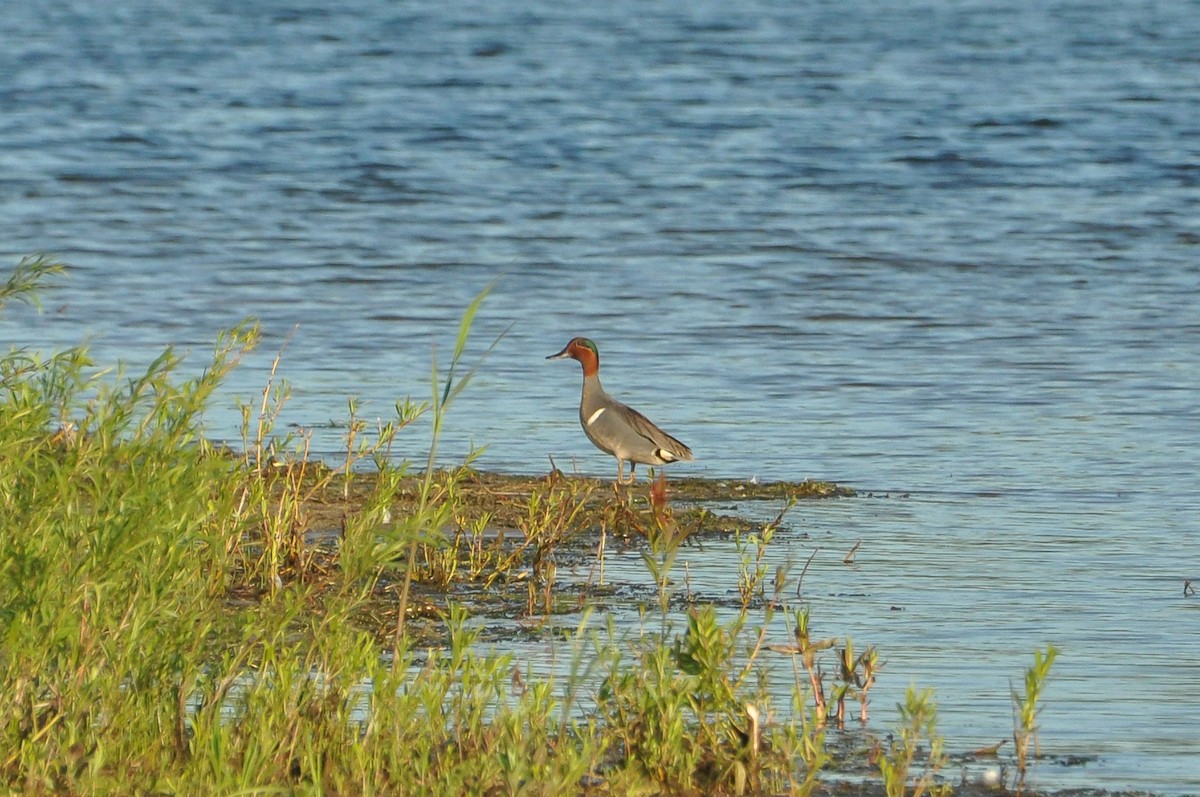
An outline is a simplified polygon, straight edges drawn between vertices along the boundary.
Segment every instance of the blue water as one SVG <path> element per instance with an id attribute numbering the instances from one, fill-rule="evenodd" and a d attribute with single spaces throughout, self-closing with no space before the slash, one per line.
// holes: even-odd
<path id="1" fill-rule="evenodd" d="M 31 251 L 53 251 L 73 267 L 40 316 L 18 306 L 2 310 L 0 341 L 48 350 L 87 341 L 96 361 L 144 365 L 170 344 L 201 369 L 218 331 L 252 315 L 262 320 L 265 342 L 234 377 L 208 421 L 212 437 L 239 438 L 234 397 L 256 400 L 275 352 L 289 338 L 280 369 L 293 391 L 281 423 L 311 427 L 318 452 L 336 453 L 349 395 L 367 418 L 386 417 L 397 398 L 427 398 L 430 354 L 446 362 L 463 307 L 494 279 L 467 353 L 471 361 L 508 329 L 452 412 L 440 455 L 449 463 L 482 444 L 481 467 L 529 474 L 558 466 L 608 477 L 613 461 L 591 448 L 577 426 L 578 366 L 542 359 L 579 333 L 599 343 L 606 387 L 690 444 L 698 458 L 673 472 L 733 479 L 828 478 L 876 495 L 797 509 L 775 555 L 800 562 L 822 547 L 804 581 L 823 632 L 878 646 L 887 660 L 873 717 L 882 727 L 909 682 L 938 687 L 943 732 L 957 751 L 1004 739 L 1011 724 L 1007 690 L 1039 645 L 1062 647 L 1043 713 L 1043 752 L 1099 757 L 1085 767 L 1039 767 L 1037 784 L 1200 793 L 1200 598 L 1183 596 L 1184 579 L 1200 580 L 1196 450 L 1200 435 L 1200 6 L 1194 2 L 880 2 L 614 3 L 342 4 L 96 3 L 6 4 L 0 23 L 0 256 L 11 265 Z M 688 564 L 712 593 L 728 590 L 730 548 L 710 544 Z M 428 440 L 421 428 L 402 438 L 398 455 L 421 457 Z M 865 541 L 853 568 L 840 559 L 857 540 Z"/>

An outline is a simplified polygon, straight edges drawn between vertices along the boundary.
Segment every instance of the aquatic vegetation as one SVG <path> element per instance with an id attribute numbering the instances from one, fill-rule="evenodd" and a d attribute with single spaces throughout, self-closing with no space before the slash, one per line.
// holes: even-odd
<path id="1" fill-rule="evenodd" d="M 900 717 L 897 728 L 877 762 L 888 797 L 920 797 L 926 793 L 933 797 L 941 797 L 950 793 L 952 787 L 939 781 L 938 777 L 949 761 L 943 749 L 943 740 L 936 730 L 937 712 L 932 690 L 919 691 L 910 686 L 906 693 L 905 703 L 897 705 Z M 922 745 L 926 746 L 926 755 L 910 787 L 914 767 L 922 750 Z"/>
<path id="2" fill-rule="evenodd" d="M 605 772 L 614 793 L 627 793 L 633 783 L 648 780 L 665 793 L 776 793 L 809 794 L 816 785 L 819 771 L 827 761 L 822 724 L 812 721 L 804 710 L 805 688 L 798 680 L 793 686 L 793 706 L 802 709 L 777 717 L 765 670 L 758 665 L 758 658 L 773 648 L 765 643 L 774 623 L 783 581 L 777 583 L 776 600 L 763 602 L 758 628 L 751 628 L 751 602 L 744 599 L 735 616 L 722 622 L 713 604 L 690 605 L 683 635 L 674 633 L 670 608 L 675 583 L 670 575 L 683 539 L 666 500 L 665 481 L 659 480 L 650 495 L 654 519 L 649 551 L 642 558 L 656 585 L 660 630 L 621 642 L 611 630 L 606 659 L 609 670 L 597 696 L 597 710 L 624 759 L 619 769 Z M 740 577 L 744 585 L 762 577 L 761 555 L 751 549 L 766 542 L 760 538 L 741 549 Z"/>
<path id="3" fill-rule="evenodd" d="M 561 476 L 505 477 L 473 471 L 471 459 L 448 471 L 435 468 L 435 450 L 447 413 L 475 370 L 464 365 L 470 324 L 487 291 L 467 308 L 445 371 L 433 365 L 427 402 L 398 401 L 392 419 L 367 425 L 349 400 L 344 457 L 334 465 L 313 459 L 305 430 L 276 433 L 290 387 L 278 377 L 280 351 L 255 402 L 242 404 L 243 444 L 237 453 L 212 446 L 203 436 L 202 413 L 222 380 L 260 340 L 252 320 L 222 335 L 198 377 L 182 375 L 182 359 L 169 349 L 140 373 L 96 369 L 82 348 L 44 356 L 21 348 L 0 357 L 0 654 L 0 782 L 10 792 L 30 794 L 229 793 L 444 794 L 810 794 L 830 765 L 825 732 L 831 714 L 840 726 L 848 699 L 860 701 L 862 722 L 880 664 L 873 647 L 856 655 L 851 639 L 817 638 L 786 567 L 769 568 L 766 553 L 796 496 L 845 494 L 826 483 L 752 487 L 785 506 L 772 523 L 755 524 L 671 499 L 701 494 L 701 481 L 612 494 L 602 482 Z M 610 534 L 637 548 L 654 585 L 640 633 L 597 625 L 586 586 L 576 595 L 555 590 L 560 562 L 603 558 L 603 541 Z M 737 534 L 737 600 L 720 607 L 681 594 L 680 548 L 698 534 Z M 568 666 L 556 674 L 534 675 L 510 654 L 485 648 L 476 610 L 490 606 L 553 642 Z M 937 789 L 928 778 L 942 765 L 931 700 L 911 695 L 884 777 L 903 785 L 921 743 L 934 744 L 914 795 Z M 38 284 L 62 270 L 52 260 L 25 260 L 0 290 L 0 301 L 33 301 Z M 421 416 L 433 421 L 425 465 L 393 461 L 393 442 Z M 1055 652 L 1051 647 L 1026 694 L 1032 736 L 1040 686 Z M 792 680 L 772 685 L 772 655 L 791 658 Z M 574 628 L 555 628 L 547 618 L 570 611 Z M 837 656 L 830 687 L 824 660 Z"/>
<path id="4" fill-rule="evenodd" d="M 254 341 L 255 329 L 248 325 L 223 338 L 203 374 L 181 382 L 172 379 L 180 360 L 168 349 L 141 374 L 128 376 L 119 368 L 107 379 L 89 374 L 90 364 L 82 349 L 46 356 L 18 349 L 1 358 L 0 389 L 0 515 L 6 519 L 0 543 L 0 622 L 4 636 L 0 672 L 4 688 L 0 704 L 0 779 L 29 791 L 73 791 L 100 775 L 117 783 L 146 761 L 172 761 L 188 754 L 191 690 L 206 669 L 208 654 L 233 633 L 223 607 L 233 568 L 234 464 L 211 449 L 199 433 L 199 414 L 217 384 Z"/>
<path id="5" fill-rule="evenodd" d="M 1039 704 L 1050 669 L 1058 654 L 1058 648 L 1049 644 L 1044 651 L 1034 650 L 1034 663 L 1024 672 L 1024 692 L 1018 693 L 1015 688 L 1011 690 L 1013 706 L 1013 740 L 1015 745 L 1017 789 L 1018 795 L 1023 791 L 1032 747 L 1033 756 L 1038 756 L 1037 716 L 1040 710 Z"/>
<path id="6" fill-rule="evenodd" d="M 845 718 L 845 702 L 848 696 L 858 700 L 860 705 L 860 720 L 864 725 L 868 720 L 869 691 L 875 683 L 878 671 L 883 666 L 874 647 L 869 647 L 856 657 L 854 651 L 852 638 L 847 637 L 843 646 L 839 651 L 839 679 L 834 689 L 835 717 L 839 727 L 843 725 Z"/>

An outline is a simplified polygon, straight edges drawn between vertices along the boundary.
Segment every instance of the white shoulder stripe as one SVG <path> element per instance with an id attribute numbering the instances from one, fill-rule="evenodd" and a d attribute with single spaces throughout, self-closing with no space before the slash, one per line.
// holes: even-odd
<path id="1" fill-rule="evenodd" d="M 590 426 L 604 413 L 606 409 L 605 407 L 601 407 L 591 414 L 587 420 L 587 425 Z"/>

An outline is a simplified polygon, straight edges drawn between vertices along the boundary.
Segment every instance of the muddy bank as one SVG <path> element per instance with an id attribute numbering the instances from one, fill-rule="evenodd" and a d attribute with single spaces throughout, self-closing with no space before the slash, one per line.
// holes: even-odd
<path id="1" fill-rule="evenodd" d="M 671 545 L 707 535 L 760 532 L 768 523 L 739 515 L 739 505 L 748 501 L 765 501 L 780 518 L 795 501 L 851 497 L 853 489 L 823 481 L 754 483 L 722 479 L 690 478 L 617 487 L 612 481 L 565 475 L 559 471 L 533 476 L 462 469 L 436 472 L 429 481 L 425 504 L 446 509 L 436 527 L 419 529 L 411 568 L 400 558 L 382 572 L 359 621 L 385 641 L 396 627 L 401 572 L 412 575 L 405 615 L 414 621 L 410 629 L 434 643 L 443 631 L 440 625 L 450 604 L 464 605 L 476 618 L 539 618 L 541 627 L 549 617 L 577 614 L 589 600 L 613 598 L 624 588 L 620 584 L 570 583 L 556 577 L 556 572 L 590 565 L 605 545 L 650 548 L 668 538 Z M 283 584 L 297 579 L 319 588 L 337 586 L 341 543 L 352 522 L 378 500 L 379 476 L 374 473 L 342 473 L 316 463 L 273 463 L 260 471 L 277 495 L 293 498 L 300 504 L 291 525 L 290 561 L 280 573 Z M 405 524 L 421 515 L 424 473 L 403 477 L 386 501 L 388 511 L 374 533 L 381 537 L 406 535 Z M 250 578 L 233 590 L 234 601 L 256 601 L 270 589 Z M 249 548 L 262 544 L 249 539 Z"/>
<path id="2" fill-rule="evenodd" d="M 527 520 L 531 501 L 552 491 L 566 491 L 582 506 L 572 525 L 600 529 L 606 507 L 621 503 L 635 511 L 649 508 L 651 483 L 643 480 L 628 486 L 617 486 L 610 480 L 565 475 L 560 471 L 534 476 L 468 470 L 460 472 L 441 472 L 434 477 L 434 500 L 453 500 L 458 522 L 475 522 L 486 515 L 492 526 L 517 529 Z M 811 480 L 796 482 L 756 482 L 691 477 L 665 481 L 666 496 L 678 521 L 695 533 L 724 533 L 753 530 L 757 525 L 720 509 L 721 502 L 756 500 L 779 501 L 781 507 L 794 500 L 853 497 L 854 489 L 827 481 Z M 337 474 L 318 468 L 305 478 L 311 485 L 305 504 L 307 532 L 336 528 L 348 514 L 358 511 L 376 487 L 374 474 Z M 392 505 L 396 517 L 417 510 L 423 478 L 415 476 L 404 479 Z"/>

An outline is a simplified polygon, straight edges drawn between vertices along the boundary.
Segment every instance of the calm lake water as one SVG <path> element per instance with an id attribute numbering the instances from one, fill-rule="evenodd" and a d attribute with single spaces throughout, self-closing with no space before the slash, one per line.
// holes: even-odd
<path id="1" fill-rule="evenodd" d="M 942 731 L 958 753 L 1008 737 L 1010 685 L 1047 642 L 1063 649 L 1046 693 L 1041 749 L 1054 757 L 1096 756 L 1078 767 L 1046 762 L 1034 772 L 1036 784 L 1200 794 L 1200 597 L 1183 595 L 1186 578 L 1200 583 L 1200 502 L 1197 498 L 1200 367 L 1200 9 L 1197 2 L 1017 1 L 681 3 L 345 3 L 65 2 L 7 5 L 0 19 L 0 251 L 9 265 L 31 251 L 55 252 L 73 268 L 41 314 L 10 306 L 0 319 L 0 342 L 49 350 L 87 341 L 97 362 L 143 366 L 169 344 L 191 352 L 187 367 L 200 370 L 219 331 L 250 315 L 261 319 L 266 341 L 235 376 L 207 421 L 212 437 L 238 438 L 233 397 L 256 398 L 276 349 L 290 338 L 280 371 L 294 391 L 282 422 L 313 428 L 318 451 L 336 453 L 350 395 L 366 417 L 388 416 L 396 399 L 427 397 L 430 356 L 448 357 L 462 308 L 493 279 L 468 356 L 509 330 L 452 412 L 441 453 L 448 463 L 485 444 L 482 467 L 528 474 L 559 466 L 608 477 L 614 465 L 577 428 L 578 366 L 543 360 L 578 333 L 598 341 L 606 386 L 692 446 L 698 459 L 672 472 L 734 479 L 830 479 L 858 488 L 864 497 L 798 506 L 772 555 L 800 563 L 821 548 L 803 582 L 819 632 L 878 646 L 885 660 L 872 721 L 884 728 L 908 684 L 937 687 Z M 728 598 L 733 546 L 716 542 L 688 552 L 694 588 Z M 403 437 L 400 455 L 420 458 L 428 439 L 421 429 Z M 614 553 L 608 577 L 640 577 Z M 861 539 L 855 565 L 840 560 Z"/>

